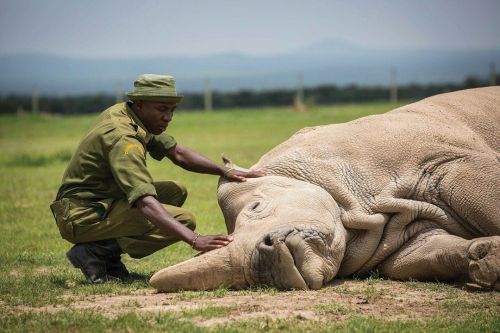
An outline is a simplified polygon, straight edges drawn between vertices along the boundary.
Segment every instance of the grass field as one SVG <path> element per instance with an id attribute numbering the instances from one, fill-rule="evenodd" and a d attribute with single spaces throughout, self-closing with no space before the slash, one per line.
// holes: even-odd
<path id="1" fill-rule="evenodd" d="M 174 294 L 156 294 L 148 285 L 148 279 L 156 270 L 189 258 L 195 253 L 185 244 L 176 244 L 142 260 L 123 258 L 129 270 L 135 273 L 135 278 L 125 283 L 109 283 L 95 286 L 86 284 L 80 272 L 70 266 L 64 255 L 71 245 L 60 238 L 48 207 L 55 195 L 66 164 L 79 140 L 93 122 L 95 116 L 62 117 L 45 115 L 22 115 L 0 117 L 0 249 L 0 331 L 98 332 L 102 331 L 151 332 L 169 331 L 176 332 L 220 331 L 225 332 L 283 331 L 400 332 L 430 331 L 443 332 L 500 332 L 500 297 L 496 293 L 437 283 L 403 282 L 386 281 L 375 276 L 365 280 L 341 281 L 319 291 L 301 291 L 279 292 L 273 289 L 254 289 L 242 291 L 219 290 L 208 292 L 185 292 Z M 315 107 L 302 114 L 285 109 L 253 109 L 206 113 L 177 113 L 169 129 L 179 142 L 201 152 L 216 161 L 223 152 L 241 166 L 250 167 L 263 154 L 302 127 L 346 121 L 367 115 L 385 112 L 395 106 L 382 103 Z M 155 179 L 175 179 L 184 183 L 190 191 L 185 207 L 196 213 L 199 233 L 224 233 L 223 219 L 216 202 L 216 177 L 189 173 L 174 166 L 169 161 L 157 162 L 148 158 L 149 167 Z"/>

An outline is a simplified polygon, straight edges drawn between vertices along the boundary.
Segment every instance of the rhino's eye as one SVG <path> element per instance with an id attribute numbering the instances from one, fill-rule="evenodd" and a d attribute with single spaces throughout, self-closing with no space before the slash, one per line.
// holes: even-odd
<path id="1" fill-rule="evenodd" d="M 254 214 L 258 214 L 264 211 L 268 205 L 269 202 L 266 200 L 261 200 L 250 203 L 247 207 L 247 213 L 252 215 L 253 216 L 257 216 Z"/>

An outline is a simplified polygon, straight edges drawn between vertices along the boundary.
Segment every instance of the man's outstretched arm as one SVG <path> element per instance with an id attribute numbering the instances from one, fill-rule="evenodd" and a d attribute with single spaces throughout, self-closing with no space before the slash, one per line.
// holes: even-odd
<path id="1" fill-rule="evenodd" d="M 238 181 L 246 181 L 246 178 L 252 178 L 264 176 L 264 172 L 257 170 L 243 171 L 230 168 L 230 167 L 219 165 L 197 152 L 181 145 L 178 144 L 167 151 L 167 157 L 175 164 L 189 171 L 200 173 L 218 175 L 224 177 L 229 180 Z"/>

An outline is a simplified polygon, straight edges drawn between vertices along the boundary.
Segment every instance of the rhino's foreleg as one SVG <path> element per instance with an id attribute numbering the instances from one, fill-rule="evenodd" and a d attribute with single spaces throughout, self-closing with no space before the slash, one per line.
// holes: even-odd
<path id="1" fill-rule="evenodd" d="M 439 186 L 441 199 L 460 216 L 463 221 L 467 221 L 467 226 L 472 237 L 500 235 L 500 157 L 494 151 L 489 154 L 470 154 L 465 161 L 458 163 L 448 165 L 442 181 Z"/>
<path id="2" fill-rule="evenodd" d="M 409 240 L 403 247 L 383 262 L 379 267 L 381 273 L 390 278 L 404 280 L 412 278 L 420 280 L 452 280 L 457 279 L 468 280 L 485 287 L 500 290 L 500 236 L 484 237 L 468 240 L 452 235 L 447 234 L 444 230 L 438 229 L 422 233 Z"/>

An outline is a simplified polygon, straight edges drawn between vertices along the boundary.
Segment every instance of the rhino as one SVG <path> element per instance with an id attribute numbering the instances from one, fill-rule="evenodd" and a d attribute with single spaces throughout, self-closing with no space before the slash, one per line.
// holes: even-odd
<path id="1" fill-rule="evenodd" d="M 385 114 L 368 116 L 346 123 L 304 128 L 260 158 L 252 168 L 264 170 L 266 176 L 239 183 L 220 180 L 217 194 L 229 234 L 233 234 L 233 241 L 225 247 L 199 255 L 180 263 L 160 270 L 151 277 L 150 284 L 159 291 L 196 290 L 214 289 L 222 286 L 237 289 L 253 286 L 271 286 L 280 289 L 319 289 L 337 277 L 361 276 L 375 270 L 382 276 L 398 280 L 468 281 L 483 287 L 500 290 L 500 86 L 440 94 L 396 109 Z"/>

